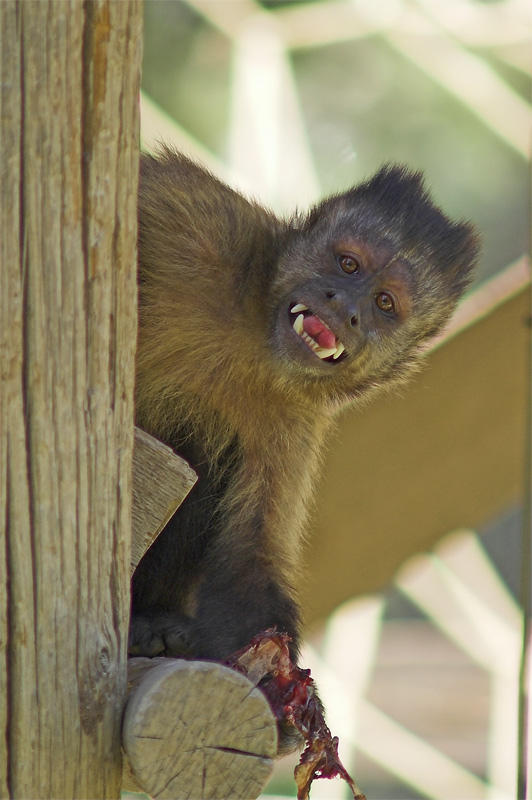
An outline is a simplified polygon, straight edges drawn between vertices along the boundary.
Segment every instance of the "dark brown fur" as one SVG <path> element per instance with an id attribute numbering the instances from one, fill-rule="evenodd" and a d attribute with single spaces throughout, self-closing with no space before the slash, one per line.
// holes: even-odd
<path id="1" fill-rule="evenodd" d="M 151 655 L 162 652 L 220 659 L 246 644 L 258 631 L 275 625 L 292 636 L 294 656 L 300 639 L 297 593 L 302 535 L 313 480 L 331 421 L 340 407 L 402 382 L 417 365 L 423 344 L 445 324 L 469 281 L 479 245 L 470 225 L 450 221 L 427 197 L 420 175 L 395 166 L 383 169 L 370 181 L 318 204 L 308 215 L 282 220 L 239 195 L 184 157 L 165 149 L 158 158 L 142 157 L 139 199 L 139 330 L 136 401 L 138 425 L 176 448 L 199 471 L 200 482 L 136 570 L 133 585 L 131 651 Z M 329 325 L 345 346 L 345 354 L 334 364 L 316 357 L 291 329 L 290 306 L 302 301 Z M 375 298 L 384 290 L 397 298 L 396 312 L 388 315 L 376 306 Z M 361 267 L 355 275 L 342 271 L 338 259 L 346 252 L 357 257 Z"/>

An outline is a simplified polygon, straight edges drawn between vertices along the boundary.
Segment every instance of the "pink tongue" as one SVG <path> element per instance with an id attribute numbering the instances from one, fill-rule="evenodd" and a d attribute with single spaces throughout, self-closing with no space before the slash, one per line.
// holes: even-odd
<path id="1" fill-rule="evenodd" d="M 309 315 L 303 319 L 303 330 L 316 341 L 321 348 L 330 349 L 337 347 L 337 341 L 334 333 L 327 328 L 325 326 L 317 316 Z"/>

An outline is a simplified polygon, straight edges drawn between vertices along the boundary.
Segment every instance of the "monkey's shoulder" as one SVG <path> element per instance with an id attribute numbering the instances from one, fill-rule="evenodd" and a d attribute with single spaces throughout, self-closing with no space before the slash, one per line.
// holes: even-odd
<path id="1" fill-rule="evenodd" d="M 139 219 L 142 227 L 143 220 L 152 220 L 154 216 L 168 221 L 173 218 L 175 225 L 183 227 L 192 235 L 200 230 L 217 243 L 238 244 L 244 239 L 277 237 L 288 229 L 287 223 L 253 200 L 234 190 L 199 163 L 170 148 L 164 148 L 156 155 L 142 154 L 140 164 L 139 191 Z"/>

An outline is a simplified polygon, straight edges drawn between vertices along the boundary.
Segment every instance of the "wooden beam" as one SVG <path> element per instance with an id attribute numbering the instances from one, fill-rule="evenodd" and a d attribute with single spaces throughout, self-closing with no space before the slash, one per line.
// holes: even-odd
<path id="1" fill-rule="evenodd" d="M 131 575 L 145 553 L 167 523 L 197 480 L 196 473 L 169 447 L 140 429 L 135 427 L 135 440 L 133 458 L 133 499 L 132 518 Z"/>

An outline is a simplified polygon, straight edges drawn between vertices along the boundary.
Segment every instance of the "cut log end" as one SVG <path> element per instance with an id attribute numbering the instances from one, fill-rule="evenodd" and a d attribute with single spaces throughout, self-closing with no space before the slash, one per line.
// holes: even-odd
<path id="1" fill-rule="evenodd" d="M 131 692 L 126 706 L 122 737 L 126 755 L 123 788 L 146 792 L 155 798 L 196 798 L 202 800 L 230 797 L 245 800 L 258 797 L 271 774 L 277 749 L 277 730 L 275 720 L 265 697 L 246 677 L 218 663 L 159 658 L 155 659 L 131 659 L 129 669 Z"/>

